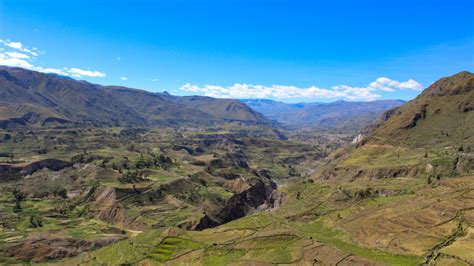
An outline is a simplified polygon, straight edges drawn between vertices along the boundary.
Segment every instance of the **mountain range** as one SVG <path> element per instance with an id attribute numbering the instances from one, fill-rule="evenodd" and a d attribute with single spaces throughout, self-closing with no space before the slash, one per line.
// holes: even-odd
<path id="1" fill-rule="evenodd" d="M 103 86 L 56 75 L 42 73 L 25 69 L 0 66 L 0 127 L 4 128 L 18 125 L 55 126 L 69 124 L 99 126 L 147 126 L 164 125 L 168 126 L 189 125 L 212 125 L 225 122 L 241 122 L 247 124 L 281 125 L 290 129 L 306 128 L 355 133 L 360 131 L 375 120 L 385 111 L 403 104 L 402 100 L 390 100 L 366 102 L 355 102 L 339 101 L 331 103 L 307 103 L 289 104 L 271 100 L 257 99 L 246 100 L 220 99 L 202 96 L 175 96 L 165 92 L 153 93 L 147 91 L 117 86 Z"/>
<path id="2" fill-rule="evenodd" d="M 349 132 L 358 132 L 379 118 L 384 111 L 403 105 L 406 101 L 398 100 L 381 100 L 366 102 L 357 102 L 339 101 L 328 103 L 297 103 L 293 104 L 280 102 L 266 99 L 247 99 L 242 101 L 248 105 L 253 109 L 261 113 L 271 120 L 274 120 L 290 128 L 312 128 L 318 130 L 325 130 Z"/>
<path id="3" fill-rule="evenodd" d="M 183 97 L 173 96 L 166 93 L 153 93 L 141 90 L 112 86 L 103 86 L 81 81 L 19 68 L 0 66 L 0 128 L 15 125 L 30 125 L 83 124 L 95 126 L 141 126 L 186 124 L 201 125 L 211 125 L 216 123 L 236 121 L 251 124 L 263 124 L 268 122 L 261 113 L 256 112 L 240 101 L 229 99 L 219 99 L 197 96 Z"/>

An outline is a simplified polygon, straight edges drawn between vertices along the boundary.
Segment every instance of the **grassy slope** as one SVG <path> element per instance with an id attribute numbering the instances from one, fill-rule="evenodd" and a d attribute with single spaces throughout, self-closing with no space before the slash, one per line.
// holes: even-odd
<path id="1" fill-rule="evenodd" d="M 369 137 L 369 142 L 380 143 L 388 143 L 412 147 L 424 147 L 458 145 L 456 146 L 474 144 L 474 113 L 472 109 L 474 106 L 474 74 L 466 72 L 461 72 L 459 74 L 439 80 L 424 91 L 415 99 L 400 107 L 392 117 L 384 122 L 371 133 Z M 423 114 L 421 118 L 417 120 L 415 117 L 418 114 Z"/>
<path id="2" fill-rule="evenodd" d="M 441 79 L 425 90 L 415 99 L 397 109 L 390 111 L 391 115 L 385 115 L 386 120 L 382 119 L 372 126 L 358 145 L 347 148 L 337 159 L 328 159 L 326 169 L 321 169 L 313 176 L 318 177 L 337 176 L 351 179 L 370 178 L 379 178 L 408 175 L 426 177 L 433 176 L 447 177 L 461 174 L 468 175 L 473 173 L 472 163 L 474 144 L 474 75 L 467 72 L 462 72 L 453 76 Z"/>

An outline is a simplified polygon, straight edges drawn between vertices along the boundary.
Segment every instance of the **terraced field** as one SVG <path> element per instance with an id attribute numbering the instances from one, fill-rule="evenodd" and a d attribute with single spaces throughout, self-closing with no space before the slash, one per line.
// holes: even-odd
<path id="1" fill-rule="evenodd" d="M 173 228 L 178 231 L 212 227 L 264 209 L 270 209 L 280 201 L 280 194 L 273 191 L 287 179 L 301 178 L 309 173 L 312 167 L 332 147 L 320 148 L 319 144 L 296 141 L 281 141 L 271 135 L 257 139 L 248 134 L 227 130 L 194 131 L 165 128 L 160 129 L 80 128 L 2 132 L 10 135 L 1 147 L 4 154 L 14 154 L 3 158 L 1 198 L 3 204 L 0 210 L 1 228 L 0 247 L 2 254 L 0 261 L 5 263 L 58 261 L 65 257 L 96 258 L 92 253 L 104 254 L 100 248 L 117 242 L 118 250 L 128 241 L 132 246 L 144 236 Z M 121 263 L 132 259 L 163 262 L 172 259 L 172 255 L 186 248 L 186 244 L 161 236 L 142 244 L 137 243 L 138 250 L 130 253 L 120 251 L 114 259 Z M 208 244 L 184 238 L 194 248 L 207 246 Z M 101 255 L 96 260 L 105 261 L 112 259 Z M 51 245 L 55 240 L 63 246 Z"/>
<path id="2" fill-rule="evenodd" d="M 412 179 L 394 179 L 371 183 L 370 187 L 374 191 L 385 191 L 365 198 L 341 198 L 335 186 L 339 186 L 350 194 L 364 185 L 349 183 L 343 185 L 330 182 L 300 183 L 291 183 L 281 188 L 285 192 L 286 202 L 280 208 L 251 215 L 215 228 L 201 231 L 190 231 L 174 228 L 169 228 L 151 233 L 143 233 L 113 245 L 80 256 L 82 263 L 93 264 L 108 261 L 111 253 L 118 255 L 112 256 L 117 263 L 137 263 L 141 265 L 176 264 L 193 264 L 216 265 L 237 263 L 300 264 L 305 265 L 315 263 L 345 265 L 363 264 L 368 265 L 417 265 L 424 262 L 443 266 L 447 261 L 458 264 L 472 264 L 471 248 L 474 243 L 472 236 L 474 220 L 474 187 L 470 176 L 443 180 L 435 185 L 427 185 Z M 64 265 L 75 262 L 80 258 L 58 262 Z M 134 256 L 118 256 L 125 250 Z M 412 187 L 412 191 L 403 190 L 407 186 Z"/>

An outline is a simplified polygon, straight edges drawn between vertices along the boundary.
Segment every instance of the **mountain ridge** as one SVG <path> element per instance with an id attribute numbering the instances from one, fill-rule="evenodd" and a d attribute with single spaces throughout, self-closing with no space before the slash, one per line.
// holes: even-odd
<path id="1" fill-rule="evenodd" d="M 0 126 L 5 127 L 15 125 L 28 125 L 33 124 L 44 125 L 45 121 L 55 120 L 56 122 L 111 126 L 140 126 L 157 125 L 200 124 L 209 125 L 224 122 L 238 122 L 254 124 L 269 124 L 268 120 L 239 101 L 231 99 L 215 99 L 207 97 L 195 96 L 190 98 L 175 96 L 163 93 L 154 93 L 142 90 L 118 86 L 104 86 L 76 80 L 19 68 L 0 66 L 0 97 L 0 108 L 2 112 L 0 119 Z"/>
<path id="2" fill-rule="evenodd" d="M 474 74 L 466 71 L 462 71 L 454 75 L 440 79 L 424 90 L 421 94 L 411 101 L 402 106 L 388 111 L 374 124 L 366 130 L 367 141 L 376 143 L 383 142 L 399 144 L 403 143 L 409 146 L 420 146 L 444 144 L 469 142 L 474 141 L 474 116 L 472 112 L 474 109 Z M 470 136 L 465 132 L 472 133 Z"/>
<path id="3" fill-rule="evenodd" d="M 301 128 L 308 127 L 320 130 L 327 130 L 351 132 L 356 132 L 360 131 L 378 118 L 386 110 L 402 105 L 406 101 L 398 100 L 381 100 L 366 102 L 337 101 L 328 103 L 321 103 L 317 102 L 289 104 L 272 100 L 260 99 L 246 99 L 242 101 L 257 111 L 263 114 L 269 118 L 291 128 Z"/>
<path id="4" fill-rule="evenodd" d="M 354 145 L 340 149 L 330 155 L 325 161 L 325 167 L 321 168 L 314 174 L 314 178 L 364 179 L 373 179 L 391 177 L 426 177 L 429 183 L 436 175 L 436 179 L 461 175 L 468 175 L 474 173 L 474 155 L 471 150 L 474 145 L 474 74 L 464 71 L 457 74 L 440 79 L 427 88 L 416 98 L 405 104 L 385 112 L 378 121 L 369 126 L 358 136 L 353 141 Z"/>

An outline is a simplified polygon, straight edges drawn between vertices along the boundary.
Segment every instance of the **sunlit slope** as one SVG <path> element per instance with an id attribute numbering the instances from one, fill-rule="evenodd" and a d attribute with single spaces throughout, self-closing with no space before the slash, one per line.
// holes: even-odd
<path id="1" fill-rule="evenodd" d="M 416 98 L 408 103 L 387 113 L 384 120 L 380 121 L 369 135 L 367 139 L 367 143 L 392 144 L 413 147 L 427 147 L 433 145 L 455 145 L 460 146 L 474 143 L 474 74 L 467 72 L 461 72 L 453 76 L 440 79 L 425 90 Z"/>
<path id="2" fill-rule="evenodd" d="M 470 174 L 474 173 L 474 74 L 467 72 L 462 72 L 453 76 L 441 79 L 422 92 L 417 98 L 400 107 L 387 111 L 379 121 L 366 129 L 364 134 L 357 139 L 354 145 L 338 151 L 329 156 L 324 167 L 317 169 L 314 177 L 331 178 L 336 177 L 354 179 L 367 178 L 372 179 L 398 177 L 423 177 L 431 180 L 446 177 Z"/>

